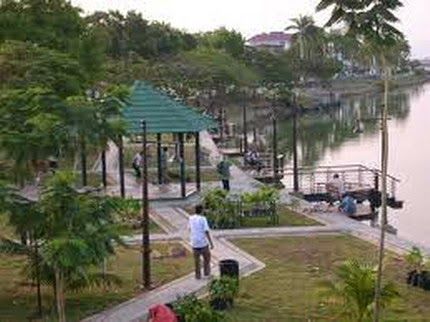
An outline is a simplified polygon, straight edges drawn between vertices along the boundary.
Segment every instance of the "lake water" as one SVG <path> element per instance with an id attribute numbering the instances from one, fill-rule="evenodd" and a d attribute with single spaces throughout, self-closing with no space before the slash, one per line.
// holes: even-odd
<path id="1" fill-rule="evenodd" d="M 406 89 L 392 93 L 390 97 L 389 110 L 389 173 L 401 180 L 397 188 L 397 199 L 406 201 L 402 210 L 389 210 L 389 223 L 398 229 L 398 235 L 405 237 L 413 241 L 430 246 L 430 101 L 430 84 L 418 87 Z M 299 165 L 317 166 L 325 165 L 360 164 L 370 167 L 380 168 L 380 123 L 378 119 L 380 116 L 382 95 L 364 95 L 359 97 L 346 99 L 341 108 L 326 112 L 314 113 L 301 116 L 298 125 L 299 130 L 298 137 Z M 292 123 L 290 119 L 279 120 L 278 126 L 279 138 L 279 151 L 285 153 L 290 161 L 292 148 L 291 143 Z M 353 130 L 356 119 L 363 119 L 363 133 L 355 134 Z M 257 125 L 260 133 L 265 132 L 270 133 L 270 126 Z"/>

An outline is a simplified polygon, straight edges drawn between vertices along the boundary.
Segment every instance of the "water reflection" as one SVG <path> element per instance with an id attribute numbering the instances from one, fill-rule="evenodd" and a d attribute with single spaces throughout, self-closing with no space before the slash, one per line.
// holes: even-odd
<path id="1" fill-rule="evenodd" d="M 329 151 L 335 151 L 340 148 L 346 141 L 356 139 L 360 136 L 373 136 L 379 132 L 382 100 L 382 95 L 367 95 L 360 97 L 352 97 L 345 100 L 340 108 L 331 109 L 330 111 L 313 112 L 299 116 L 298 125 L 298 140 L 299 164 L 306 166 L 313 166 Z M 398 91 L 389 96 L 389 117 L 398 121 L 404 121 L 408 117 L 410 110 L 410 95 L 413 93 L 409 91 Z M 292 156 L 292 120 L 290 118 L 279 121 L 279 150 L 284 152 L 289 160 Z M 357 124 L 359 121 L 361 131 L 357 132 Z"/>

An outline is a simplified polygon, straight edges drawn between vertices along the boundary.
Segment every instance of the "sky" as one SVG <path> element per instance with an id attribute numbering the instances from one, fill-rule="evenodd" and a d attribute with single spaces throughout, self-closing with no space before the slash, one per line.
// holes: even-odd
<path id="1" fill-rule="evenodd" d="M 145 19 L 162 21 L 170 24 L 175 27 L 192 32 L 212 30 L 223 26 L 229 29 L 234 29 L 241 32 L 245 37 L 249 37 L 257 33 L 283 30 L 289 23 L 289 19 L 305 14 L 314 15 L 318 24 L 322 25 L 327 19 L 329 12 L 315 14 L 315 7 L 319 0 L 72 0 L 73 4 L 82 8 L 86 14 L 98 10 L 118 10 L 125 13 L 131 9 L 141 13 Z M 399 27 L 405 34 L 409 41 L 412 48 L 412 57 L 417 58 L 430 57 L 430 37 L 427 33 L 430 29 L 430 0 L 403 0 L 404 7 L 398 12 L 401 20 Z"/>

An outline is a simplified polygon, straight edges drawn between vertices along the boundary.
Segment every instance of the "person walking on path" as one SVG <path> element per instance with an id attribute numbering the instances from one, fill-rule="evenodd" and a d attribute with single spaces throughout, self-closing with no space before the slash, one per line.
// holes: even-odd
<path id="1" fill-rule="evenodd" d="M 230 189 L 230 168 L 231 164 L 227 159 L 226 161 L 225 156 L 222 156 L 222 160 L 219 163 L 217 167 L 217 171 L 221 178 L 222 183 L 223 187 L 224 190 L 229 191 Z"/>
<path id="2" fill-rule="evenodd" d="M 141 178 L 142 172 L 141 174 L 141 170 L 143 163 L 143 152 L 139 152 L 137 153 L 136 153 L 133 159 L 132 166 L 135 172 L 135 174 L 137 178 Z"/>
<path id="3" fill-rule="evenodd" d="M 200 205 L 195 206 L 195 213 L 189 217 L 189 224 L 191 247 L 192 245 L 195 265 L 195 279 L 201 279 L 201 268 L 200 257 L 203 257 L 203 266 L 204 276 L 208 278 L 210 277 L 210 266 L 211 254 L 210 249 L 214 248 L 212 240 L 210 235 L 210 231 L 208 223 L 206 218 L 202 214 L 204 208 Z"/>

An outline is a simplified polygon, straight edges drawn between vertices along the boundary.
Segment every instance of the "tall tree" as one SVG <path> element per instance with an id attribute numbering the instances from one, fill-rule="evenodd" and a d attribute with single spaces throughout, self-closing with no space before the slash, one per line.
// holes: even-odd
<path id="1" fill-rule="evenodd" d="M 81 10 L 66 0 L 5 0 L 0 2 L 0 43 L 5 40 L 11 40 L 28 41 L 49 48 L 75 53 L 83 27 L 83 20 L 80 15 Z"/>
<path id="2" fill-rule="evenodd" d="M 399 0 L 368 0 L 364 1 L 360 0 L 347 1 L 337 0 L 322 0 L 317 7 L 318 10 L 323 10 L 333 6 L 331 17 L 327 23 L 328 27 L 339 22 L 343 22 L 348 27 L 348 33 L 355 35 L 361 42 L 369 44 L 373 52 L 376 52 L 384 77 L 384 104 L 382 110 L 382 156 L 381 165 L 382 177 L 381 190 L 382 194 L 381 217 L 381 230 L 380 243 L 378 253 L 378 271 L 375 288 L 375 303 L 374 322 L 380 321 L 380 306 L 383 263 L 385 243 L 385 234 L 387 222 L 387 180 L 388 158 L 388 126 L 387 128 L 388 108 L 389 82 L 391 74 L 391 67 L 388 55 L 399 43 L 404 42 L 404 35 L 397 29 L 395 25 L 399 20 L 394 12 L 404 4 Z"/>
<path id="3" fill-rule="evenodd" d="M 294 31 L 294 38 L 298 41 L 299 47 L 299 56 L 301 60 L 305 59 L 307 48 L 317 36 L 320 30 L 320 28 L 316 26 L 313 17 L 309 16 L 303 16 L 301 15 L 297 18 L 291 19 L 292 24 L 285 28 L 286 31 Z"/>
<path id="4" fill-rule="evenodd" d="M 210 32 L 207 32 L 200 36 L 200 43 L 208 47 L 223 50 L 227 53 L 236 58 L 239 58 L 243 56 L 245 49 L 245 41 L 241 33 L 237 32 L 233 30 L 228 30 L 224 27 L 215 30 Z"/>

